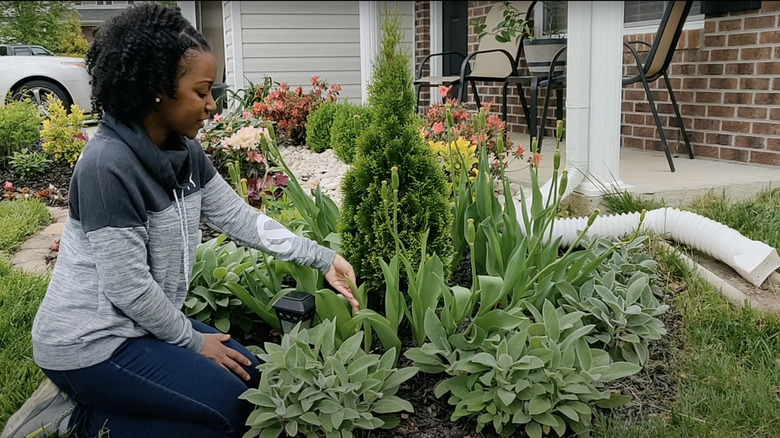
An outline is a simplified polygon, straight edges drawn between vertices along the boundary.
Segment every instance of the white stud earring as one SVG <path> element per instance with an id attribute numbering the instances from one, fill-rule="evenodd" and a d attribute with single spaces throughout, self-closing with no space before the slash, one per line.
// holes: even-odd
<path id="1" fill-rule="evenodd" d="M 158 97 L 156 97 L 155 100 L 156 103 L 160 103 L 160 98 Z"/>

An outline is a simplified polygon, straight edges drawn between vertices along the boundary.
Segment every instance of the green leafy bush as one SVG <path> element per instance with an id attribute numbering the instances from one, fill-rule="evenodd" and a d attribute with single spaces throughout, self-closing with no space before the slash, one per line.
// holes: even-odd
<path id="1" fill-rule="evenodd" d="M 412 412 L 413 408 L 409 402 L 395 395 L 401 384 L 415 375 L 419 370 L 414 367 L 394 369 L 395 349 L 390 349 L 382 355 L 365 353 L 360 347 L 363 337 L 363 332 L 356 333 L 339 345 L 336 344 L 336 324 L 327 320 L 310 329 L 302 329 L 298 326 L 282 338 L 281 345 L 265 342 L 265 349 L 259 352 L 261 380 L 258 388 L 249 389 L 239 397 L 256 405 L 246 422 L 251 428 L 243 437 L 248 438 L 259 436 L 265 438 L 277 437 L 284 433 L 288 436 L 349 438 L 354 436 L 351 430 L 360 429 L 394 428 L 400 420 L 393 414 L 403 411 Z"/>
<path id="2" fill-rule="evenodd" d="M 46 155 L 36 152 L 32 152 L 25 148 L 18 152 L 14 152 L 13 156 L 10 162 L 11 166 L 22 179 L 27 179 L 33 176 L 41 174 L 46 171 L 52 161 L 46 157 Z"/>
<path id="3" fill-rule="evenodd" d="M 49 107 L 49 118 L 43 121 L 43 128 L 40 132 L 44 152 L 53 158 L 54 162 L 67 162 L 72 168 L 78 159 L 87 141 L 84 131 L 85 125 L 85 117 L 84 113 L 77 104 L 71 105 L 71 111 L 69 115 L 60 100 L 54 100 Z"/>
<path id="4" fill-rule="evenodd" d="M 369 107 L 350 103 L 341 103 L 337 108 L 333 118 L 333 123 L 331 129 L 331 138 L 330 142 L 335 155 L 347 164 L 352 164 L 355 159 L 357 139 L 362 132 L 366 130 L 371 122 L 371 112 Z"/>
<path id="5" fill-rule="evenodd" d="M 40 139 L 40 131 L 42 119 L 39 114 L 38 110 L 31 100 L 26 99 L 23 101 L 16 101 L 10 102 L 0 108 L 0 162 L 6 162 L 14 153 L 31 146 L 37 143 Z"/>
<path id="6" fill-rule="evenodd" d="M 408 252 L 412 265 L 419 265 L 422 233 L 428 232 L 427 255 L 437 254 L 445 266 L 444 272 L 448 273 L 451 252 L 450 227 L 452 216 L 449 205 L 447 181 L 442 169 L 419 134 L 420 118 L 415 113 L 415 95 L 413 91 L 409 57 L 400 50 L 403 39 L 403 29 L 397 15 L 387 14 L 383 20 L 383 42 L 375 67 L 373 80 L 369 87 L 369 103 L 372 109 L 372 123 L 366 132 L 359 137 L 357 159 L 342 181 L 344 197 L 341 218 L 341 246 L 344 255 L 354 268 L 357 276 L 365 283 L 369 299 L 381 298 L 384 288 L 383 275 L 379 260 L 390 260 L 396 252 L 395 241 L 383 211 L 382 182 L 391 179 L 391 168 L 397 167 L 399 185 L 395 195 L 398 203 L 398 236 Z"/>
<path id="7" fill-rule="evenodd" d="M 323 152 L 331 147 L 331 131 L 334 115 L 338 106 L 337 102 L 328 100 L 323 102 L 308 116 L 306 124 L 306 143 L 311 150 L 318 153 Z"/>

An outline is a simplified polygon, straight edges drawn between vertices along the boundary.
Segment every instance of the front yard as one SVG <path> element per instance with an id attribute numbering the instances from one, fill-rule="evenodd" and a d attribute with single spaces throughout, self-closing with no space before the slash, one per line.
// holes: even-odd
<path id="1" fill-rule="evenodd" d="M 774 316 L 762 317 L 750 309 L 734 309 L 709 285 L 686 269 L 675 255 L 655 249 L 654 256 L 659 262 L 664 302 L 671 306 L 665 319 L 669 335 L 650 344 L 651 358 L 641 372 L 614 385 L 631 398 L 623 407 L 608 411 L 598 410 L 594 419 L 593 437 L 617 437 L 775 437 L 780 407 L 780 320 Z M 31 359 L 30 331 L 33 316 L 46 287 L 47 277 L 43 275 L 29 275 L 10 267 L 9 256 L 20 243 L 45 224 L 48 214 L 39 201 L 0 202 L 0 237 L 6 250 L 0 263 L 0 338 L 0 425 L 4 423 L 32 392 L 43 377 Z M 772 190 L 752 200 L 735 201 L 713 196 L 696 200 L 691 209 L 720 220 L 733 228 L 743 230 L 748 237 L 778 245 L 776 224 L 780 223 L 780 211 L 777 207 L 780 190 Z M 465 431 L 468 427 L 475 427 L 474 422 L 431 422 L 430 406 L 416 405 L 415 410 L 400 427 L 408 433 L 392 433 L 386 436 L 434 437 L 433 430 Z M 402 386 L 400 393 L 425 392 L 418 384 L 427 380 L 420 377 Z M 427 425 L 427 429 L 414 431 L 414 424 Z M 755 215 L 762 217 L 764 226 L 755 223 Z"/>
<path id="2" fill-rule="evenodd" d="M 322 273 L 242 246 L 207 228 L 197 252 L 183 312 L 248 344 L 261 359 L 262 382 L 241 396 L 254 405 L 246 436 L 471 438 L 501 436 L 694 437 L 773 437 L 780 417 L 780 320 L 776 315 L 762 316 L 750 309 L 736 310 L 656 239 L 633 230 L 607 239 L 587 235 L 600 213 L 594 210 L 568 243 L 554 237 L 568 176 L 561 166 L 560 147 L 544 158 L 554 164 L 552 189 L 543 195 L 538 172 L 542 157 L 533 145 L 527 152 L 504 137 L 505 124 L 486 107 L 473 114 L 441 90 L 444 101 L 422 117 L 415 113 L 409 59 L 397 49 L 403 36 L 398 22 L 388 19 L 368 103 L 359 106 L 337 101 L 339 87 L 313 77 L 311 93 L 267 82 L 247 89 L 230 112 L 218 114 L 198 138 L 220 173 L 246 202 L 296 232 L 340 253 L 355 267 L 360 311 L 356 312 L 324 280 Z M 14 269 L 8 260 L 21 243 L 48 221 L 44 204 L 65 205 L 66 187 L 21 187 L 27 180 L 41 183 L 51 165 L 64 170 L 76 161 L 86 140 L 79 124 L 69 122 L 64 110 L 42 130 L 39 143 L 2 156 L 0 174 L 21 178 L 5 183 L 0 209 L 0 422 L 4 423 L 43 378 L 31 358 L 30 329 L 48 277 L 27 274 Z M 780 191 L 774 189 L 753 200 L 698 199 L 689 208 L 777 248 L 780 244 Z M 338 204 L 320 189 L 301 186 L 279 149 L 288 143 L 310 147 L 314 161 L 328 148 L 349 167 L 337 188 L 343 197 Z M 292 289 L 313 295 L 316 303 L 312 327 L 286 332 L 272 305 Z M 531 183 L 515 199 L 504 169 L 513 158 L 526 161 Z M 615 212 L 638 212 L 647 207 L 642 200 L 622 195 L 612 205 Z M 560 121 L 556 135 L 560 146 L 564 125 Z"/>

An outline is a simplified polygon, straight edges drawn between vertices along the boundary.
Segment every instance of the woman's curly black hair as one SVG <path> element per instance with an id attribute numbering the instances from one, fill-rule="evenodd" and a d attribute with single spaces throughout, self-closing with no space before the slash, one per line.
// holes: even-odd
<path id="1" fill-rule="evenodd" d="M 105 22 L 96 32 L 94 41 L 86 55 L 87 70 L 91 77 L 93 109 L 101 118 L 104 112 L 127 124 L 141 121 L 156 105 L 155 98 L 161 93 L 175 98 L 177 80 L 180 74 L 180 62 L 189 49 L 211 52 L 208 41 L 174 7 L 149 2 L 130 7 L 117 16 Z"/>

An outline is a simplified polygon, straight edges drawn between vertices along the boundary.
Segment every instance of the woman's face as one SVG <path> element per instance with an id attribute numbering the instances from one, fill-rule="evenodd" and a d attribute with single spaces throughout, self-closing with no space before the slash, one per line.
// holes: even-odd
<path id="1" fill-rule="evenodd" d="M 183 71 L 177 82 L 176 98 L 162 96 L 158 111 L 166 128 L 170 131 L 183 135 L 191 139 L 195 138 L 199 130 L 204 127 L 204 121 L 208 119 L 210 112 L 216 110 L 216 105 L 211 93 L 211 89 L 216 77 L 217 69 L 216 59 L 213 53 L 193 50 L 187 53 L 180 64 Z"/>

